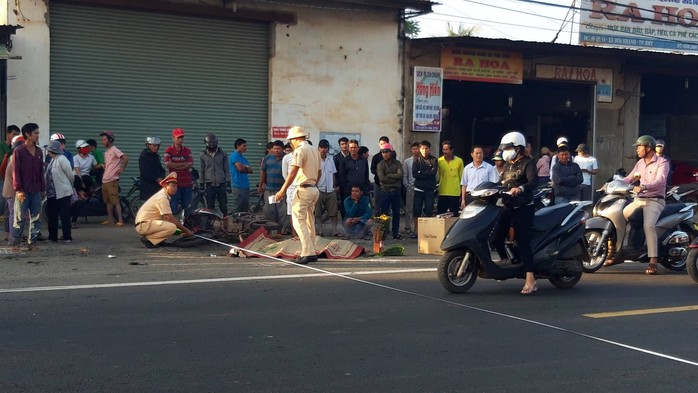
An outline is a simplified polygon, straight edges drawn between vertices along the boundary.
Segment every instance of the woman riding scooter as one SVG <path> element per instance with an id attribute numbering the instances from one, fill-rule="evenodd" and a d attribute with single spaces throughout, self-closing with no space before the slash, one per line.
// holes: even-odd
<path id="1" fill-rule="evenodd" d="M 537 183 L 537 175 L 535 165 L 525 154 L 526 141 L 524 136 L 518 132 L 509 132 L 501 140 L 500 148 L 503 152 L 502 156 L 505 162 L 500 181 L 504 188 L 509 190 L 511 198 L 504 198 L 504 209 L 494 230 L 493 243 L 501 259 L 508 258 L 504 242 L 511 226 L 513 225 L 520 255 L 520 259 L 524 266 L 526 273 L 525 284 L 520 293 L 528 296 L 537 290 L 536 281 L 534 273 L 534 263 L 531 245 L 531 226 L 534 216 L 534 207 L 532 202 L 533 192 Z"/>

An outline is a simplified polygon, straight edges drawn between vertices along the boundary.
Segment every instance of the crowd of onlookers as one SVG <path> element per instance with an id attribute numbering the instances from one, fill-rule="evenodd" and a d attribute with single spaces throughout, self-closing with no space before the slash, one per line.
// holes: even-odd
<path id="1" fill-rule="evenodd" d="M 456 214 L 471 201 L 470 192 L 484 181 L 498 182 L 504 165 L 503 151 L 474 146 L 467 164 L 457 153 L 459 149 L 449 141 L 440 142 L 440 157 L 432 156 L 432 145 L 426 140 L 413 143 L 405 160 L 399 161 L 388 137 L 382 136 L 378 142 L 378 152 L 371 156 L 368 148 L 344 137 L 338 140 L 339 153 L 330 155 L 330 142 L 323 139 L 317 145 L 322 161 L 322 169 L 317 185 L 320 195 L 315 211 L 317 234 L 323 235 L 323 222 L 329 220 L 333 236 L 369 236 L 373 217 L 384 214 L 392 217 L 391 235 L 397 240 L 407 236 L 416 238 L 417 218 L 450 212 Z M 4 174 L 3 197 L 7 203 L 0 204 L 0 215 L 5 216 L 9 242 L 17 248 L 23 239 L 25 226 L 30 225 L 26 238 L 29 249 L 33 249 L 40 232 L 39 215 L 43 198 L 47 199 L 48 240 L 70 242 L 82 206 L 101 184 L 101 196 L 108 212 L 104 225 L 124 226 L 119 198 L 119 177 L 128 163 L 128 157 L 114 145 L 115 137 L 109 130 L 100 134 L 103 151 L 97 148 L 96 140 L 77 140 L 74 154 L 66 146 L 66 137 L 59 133 L 52 134 L 44 152 L 38 145 L 39 126 L 31 122 L 20 129 L 15 126 L 8 127 L 6 140 L 0 144 L 2 159 L 0 172 Z M 149 135 L 139 157 L 140 199 L 147 199 L 161 189 L 160 183 L 169 172 L 177 172 L 177 193 L 169 199 L 173 214 L 190 214 L 193 187 L 198 184 L 209 208 L 218 208 L 224 215 L 249 211 L 251 185 L 249 176 L 259 170 L 258 194 L 265 202 L 280 190 L 288 173 L 292 155 L 290 145 L 280 140 L 270 142 L 259 166 L 250 164 L 246 156 L 247 142 L 240 138 L 234 141 L 232 154 L 228 154 L 221 148 L 216 134 L 205 135 L 203 149 L 198 156 L 198 171 L 192 150 L 184 145 L 185 131 L 177 127 L 171 134 L 172 142 L 160 157 L 161 138 Z M 556 202 L 592 199 L 591 180 L 598 170 L 598 164 L 585 144 L 581 144 L 572 152 L 565 137 L 557 140 L 554 148 L 540 147 L 538 157 L 533 157 L 533 148 L 529 143 L 525 153 L 535 160 L 539 184 L 553 184 Z M 282 203 L 264 203 L 264 218 L 281 224 L 281 234 L 292 234 L 290 202 L 294 191 L 291 187 Z M 405 218 L 403 227 L 399 220 L 403 211 Z M 58 238 L 59 221 L 63 237 Z"/>
<path id="2" fill-rule="evenodd" d="M 39 146 L 40 128 L 36 123 L 27 123 L 20 129 L 13 124 L 6 129 L 6 140 L 0 143 L 0 171 L 2 175 L 2 195 L 3 201 L 0 205 L 0 215 L 3 219 L 3 228 L 7 233 L 6 238 L 14 250 L 19 250 L 21 243 L 26 241 L 27 250 L 35 250 L 37 240 L 46 240 L 52 243 L 60 242 L 72 243 L 72 229 L 76 227 L 77 219 L 81 209 L 94 191 L 95 184 L 101 184 L 102 196 L 109 218 L 103 223 L 124 226 L 119 199 L 118 175 L 126 168 L 128 158 L 113 145 L 114 139 L 113 133 L 107 131 L 100 134 L 104 152 L 97 149 L 97 140 L 77 140 L 75 156 L 66 146 L 66 137 L 60 133 L 53 133 L 44 149 Z M 48 225 L 48 238 L 43 238 L 41 234 L 41 215 L 43 202 Z M 59 222 L 62 236 L 58 238 Z"/>

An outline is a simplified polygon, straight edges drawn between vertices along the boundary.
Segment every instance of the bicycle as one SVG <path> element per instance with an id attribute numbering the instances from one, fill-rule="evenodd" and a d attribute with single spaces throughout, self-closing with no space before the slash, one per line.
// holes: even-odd
<path id="1" fill-rule="evenodd" d="M 131 212 L 134 217 L 138 210 L 145 202 L 145 200 L 142 200 L 137 192 L 140 191 L 140 177 L 131 177 L 133 182 L 131 187 L 127 193 L 125 197 L 128 201 L 128 205 Z"/>

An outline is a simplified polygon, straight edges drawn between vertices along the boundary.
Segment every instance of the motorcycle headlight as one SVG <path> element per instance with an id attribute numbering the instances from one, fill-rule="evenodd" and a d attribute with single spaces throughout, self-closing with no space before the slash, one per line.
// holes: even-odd
<path id="1" fill-rule="evenodd" d="M 489 197 L 498 193 L 498 190 L 494 189 L 487 189 L 483 190 L 480 190 L 471 192 L 471 196 L 484 198 L 485 197 Z"/>
<path id="2" fill-rule="evenodd" d="M 471 218 L 475 216 L 481 212 L 485 209 L 484 205 L 473 204 L 469 204 L 461 211 L 460 218 L 463 219 Z"/>

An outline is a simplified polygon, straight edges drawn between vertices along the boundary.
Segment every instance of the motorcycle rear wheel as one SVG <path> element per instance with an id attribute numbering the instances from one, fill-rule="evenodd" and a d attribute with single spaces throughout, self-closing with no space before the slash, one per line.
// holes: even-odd
<path id="1" fill-rule="evenodd" d="M 689 252 L 687 257 L 686 264 L 686 269 L 689 276 L 698 284 L 698 248 L 692 248 Z"/>
<path id="2" fill-rule="evenodd" d="M 440 261 L 437 270 L 438 277 L 443 287 L 448 291 L 452 293 L 465 293 L 473 286 L 477 279 L 478 266 L 476 257 L 471 253 L 467 261 L 463 261 L 467 250 L 462 249 L 460 250 L 447 251 Z M 458 271 L 462 263 L 465 263 L 464 269 L 464 273 L 462 277 L 456 277 Z"/>
<path id="3" fill-rule="evenodd" d="M 550 283 L 557 288 L 564 289 L 568 289 L 574 287 L 581 278 L 582 273 L 572 275 L 568 276 L 560 276 L 556 275 L 547 277 Z"/>
<path id="4" fill-rule="evenodd" d="M 608 256 L 608 246 L 607 242 L 601 245 L 600 254 L 594 258 L 593 252 L 602 237 L 602 233 L 597 230 L 589 230 L 584 232 L 584 235 L 587 241 L 589 253 L 591 257 L 589 262 L 583 260 L 582 268 L 585 273 L 592 273 L 598 271 L 604 264 Z"/>
<path id="5" fill-rule="evenodd" d="M 682 271 L 687 269 L 687 266 L 689 258 L 690 253 L 686 258 L 680 261 L 671 261 L 660 260 L 661 265 L 669 270 L 674 271 Z"/>

